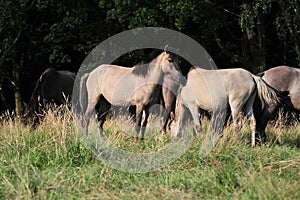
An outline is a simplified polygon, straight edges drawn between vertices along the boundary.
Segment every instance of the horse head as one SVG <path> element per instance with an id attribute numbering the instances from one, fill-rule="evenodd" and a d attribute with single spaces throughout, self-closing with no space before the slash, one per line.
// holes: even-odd
<path id="1" fill-rule="evenodd" d="M 155 59 L 156 65 L 157 63 L 160 67 L 164 75 L 168 75 L 169 74 L 173 77 L 177 77 L 181 70 L 180 71 L 179 64 L 179 57 L 174 53 L 165 50 Z"/>

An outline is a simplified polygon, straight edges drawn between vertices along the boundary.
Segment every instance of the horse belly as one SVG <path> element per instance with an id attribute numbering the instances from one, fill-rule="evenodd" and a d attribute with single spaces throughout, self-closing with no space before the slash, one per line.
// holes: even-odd
<path id="1" fill-rule="evenodd" d="M 113 105 L 120 106 L 125 106 L 130 104 L 133 93 L 131 89 L 129 89 L 128 85 L 124 85 L 120 84 L 115 87 L 106 87 L 102 89 L 102 94 L 107 101 Z"/>
<path id="2" fill-rule="evenodd" d="M 208 111 L 213 111 L 217 110 L 222 109 L 226 106 L 227 106 L 227 97 L 226 92 L 224 88 L 219 86 L 220 87 L 213 87 L 213 85 L 209 85 L 209 87 L 206 86 L 204 87 L 199 88 L 195 87 L 194 91 L 196 98 L 198 106 L 202 109 Z"/>
<path id="3" fill-rule="evenodd" d="M 212 96 L 204 96 L 206 97 L 201 96 L 200 98 L 197 98 L 199 107 L 204 110 L 209 111 L 213 111 L 220 110 L 226 108 L 227 104 L 227 100 L 226 96 L 220 95 L 216 96 L 216 95 Z"/>
<path id="4" fill-rule="evenodd" d="M 99 94 L 103 96 L 110 104 L 118 106 L 124 106 L 128 105 L 130 101 L 130 97 L 132 96 L 133 87 L 127 74 L 127 71 L 124 71 L 124 69 L 115 70 L 115 68 L 113 67 L 107 67 L 106 71 L 102 74 L 101 75 L 101 79 L 98 80 L 98 86 Z"/>

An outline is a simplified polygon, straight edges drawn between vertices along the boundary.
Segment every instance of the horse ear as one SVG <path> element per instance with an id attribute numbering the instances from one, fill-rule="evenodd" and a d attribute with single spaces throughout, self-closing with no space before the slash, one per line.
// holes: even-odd
<path id="1" fill-rule="evenodd" d="M 167 52 L 168 48 L 168 43 L 166 46 L 165 44 L 164 51 Z"/>

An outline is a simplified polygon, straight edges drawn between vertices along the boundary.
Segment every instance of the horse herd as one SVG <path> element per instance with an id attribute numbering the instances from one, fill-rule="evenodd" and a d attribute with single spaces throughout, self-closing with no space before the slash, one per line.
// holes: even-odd
<path id="1" fill-rule="evenodd" d="M 266 142 L 265 129 L 269 120 L 279 107 L 284 104 L 296 110 L 300 110 L 300 69 L 284 66 L 275 67 L 255 75 L 244 69 L 239 68 L 233 69 L 224 69 L 206 70 L 196 66 L 191 68 L 186 77 L 182 75 L 179 58 L 176 54 L 165 50 L 149 63 L 136 65 L 130 68 L 114 65 L 102 65 L 83 75 L 78 86 L 78 99 L 72 101 L 73 105 L 78 102 L 80 108 L 73 112 L 78 113 L 87 134 L 91 116 L 96 111 L 100 137 L 104 136 L 102 128 L 110 108 L 114 106 L 130 108 L 135 122 L 135 140 L 138 140 L 139 133 L 143 139 L 149 115 L 149 110 L 153 104 L 161 104 L 165 109 L 162 119 L 162 128 L 165 133 L 169 122 L 172 137 L 181 137 L 184 133 L 184 128 L 187 123 L 187 115 L 191 114 L 193 123 L 193 131 L 195 135 L 201 134 L 201 123 L 199 115 L 199 108 L 213 114 L 212 123 L 221 124 L 216 130 L 218 135 L 226 122 L 224 115 L 231 113 L 235 133 L 240 129 L 240 113 L 244 113 L 250 121 L 251 133 L 251 146 L 255 146 L 256 139 Z M 75 81 L 75 74 L 67 71 L 56 71 L 53 67 L 45 71 L 38 80 L 26 109 L 30 116 L 38 112 L 44 100 L 52 101 L 58 104 L 64 103 L 71 96 Z"/>

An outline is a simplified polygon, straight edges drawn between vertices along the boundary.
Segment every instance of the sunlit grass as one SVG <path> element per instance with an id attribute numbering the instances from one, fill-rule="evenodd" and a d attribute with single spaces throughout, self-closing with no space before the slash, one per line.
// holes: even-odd
<path id="1" fill-rule="evenodd" d="M 95 158 L 90 150 L 82 141 L 69 110 L 59 108 L 48 112 L 41 124 L 34 129 L 22 124 L 19 120 L 11 120 L 9 116 L 3 117 L 0 128 L 0 155 L 1 159 L 0 172 L 1 176 L 0 187 L 0 199 L 163 199 L 283 199 L 299 199 L 300 195 L 300 125 L 296 123 L 290 126 L 279 126 L 270 124 L 267 128 L 268 143 L 264 145 L 259 145 L 254 148 L 250 148 L 250 129 L 246 122 L 237 136 L 234 134 L 231 127 L 226 128 L 214 147 L 206 156 L 202 156 L 200 151 L 209 126 L 209 120 L 205 119 L 203 123 L 203 137 L 194 139 L 187 151 L 171 164 L 152 172 L 142 173 L 131 173 L 115 170 Z M 143 141 L 133 142 L 134 127 L 131 121 L 126 119 L 110 119 L 104 124 L 105 136 L 117 147 L 129 152 L 142 153 L 155 152 L 172 142 L 169 134 L 161 135 L 160 126 L 157 119 L 150 121 Z M 96 127 L 93 123 L 90 128 Z"/>

